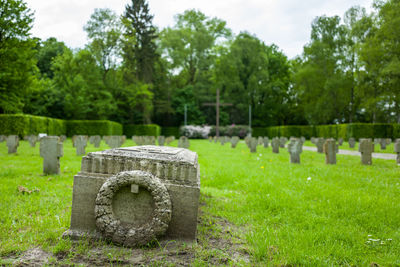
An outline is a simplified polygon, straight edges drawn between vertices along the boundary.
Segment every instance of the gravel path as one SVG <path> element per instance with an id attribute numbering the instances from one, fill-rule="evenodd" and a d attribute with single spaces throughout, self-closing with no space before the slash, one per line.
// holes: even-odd
<path id="1" fill-rule="evenodd" d="M 372 153 L 372 157 L 375 158 L 391 160 L 396 160 L 396 154 L 382 153 Z M 345 150 L 339 149 L 339 154 L 347 155 L 360 156 L 360 152 L 356 151 Z M 317 148 L 315 147 L 303 146 L 303 150 L 313 151 L 317 151 Z"/>

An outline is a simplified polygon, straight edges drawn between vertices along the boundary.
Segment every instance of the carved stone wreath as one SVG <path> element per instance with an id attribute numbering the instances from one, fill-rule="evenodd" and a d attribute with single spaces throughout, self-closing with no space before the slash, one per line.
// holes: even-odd
<path id="1" fill-rule="evenodd" d="M 163 235 L 167 229 L 171 218 L 171 203 L 169 194 L 165 186 L 158 178 L 147 172 L 141 171 L 128 171 L 121 172 L 107 180 L 100 189 L 97 195 L 95 209 L 96 225 L 105 238 L 123 246 L 132 247 L 146 244 L 159 236 Z M 138 227 L 130 225 L 123 224 L 114 216 L 112 208 L 112 202 L 114 194 L 118 192 L 120 188 L 131 184 L 135 184 L 145 188 L 149 191 L 153 198 L 155 206 L 152 217 L 150 221 Z"/>

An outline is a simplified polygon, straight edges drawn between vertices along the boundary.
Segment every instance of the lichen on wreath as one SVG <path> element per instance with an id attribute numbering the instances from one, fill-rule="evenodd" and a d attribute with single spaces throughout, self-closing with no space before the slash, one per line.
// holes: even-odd
<path id="1" fill-rule="evenodd" d="M 129 247 L 144 245 L 165 233 L 171 219 L 171 202 L 169 194 L 165 186 L 158 178 L 147 172 L 141 171 L 128 171 L 121 172 L 107 180 L 100 189 L 97 195 L 95 208 L 96 226 L 105 238 L 115 243 Z M 136 184 L 148 190 L 152 196 L 155 204 L 151 220 L 148 222 L 138 227 L 123 225 L 118 219 L 113 216 L 112 205 L 113 196 L 123 187 L 132 184 Z"/>

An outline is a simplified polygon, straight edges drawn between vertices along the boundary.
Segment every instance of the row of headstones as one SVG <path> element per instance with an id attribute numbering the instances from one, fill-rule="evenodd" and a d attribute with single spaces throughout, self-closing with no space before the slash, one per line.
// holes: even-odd
<path id="1" fill-rule="evenodd" d="M 337 144 L 336 139 L 330 138 L 327 139 L 323 138 L 313 138 L 311 140 L 317 147 L 317 152 L 326 154 L 326 164 L 336 164 L 336 155 L 339 149 L 339 145 L 343 145 L 343 139 L 339 139 Z M 299 138 L 291 137 L 288 146 L 288 151 L 290 154 L 290 163 L 300 163 L 300 155 L 302 151 L 302 147 L 306 139 L 303 137 Z M 359 147 L 359 151 L 361 154 L 361 163 L 367 165 L 372 165 L 372 153 L 374 150 L 374 144 L 371 139 L 364 138 L 359 140 L 360 144 Z M 251 153 L 257 153 L 257 145 L 263 145 L 264 148 L 268 148 L 269 142 L 269 137 L 257 137 L 259 138 L 245 137 L 245 143 L 249 148 Z M 279 147 L 284 148 L 288 140 L 286 137 L 276 137 L 271 140 L 272 153 L 279 153 Z M 224 136 L 217 138 L 209 138 L 210 142 L 214 141 L 219 142 L 223 145 L 228 142 L 231 142 L 233 148 L 235 148 L 240 139 L 237 137 L 231 137 Z M 400 139 L 396 139 L 394 150 L 397 154 L 397 164 L 400 164 Z M 375 139 L 374 142 L 379 144 L 383 143 L 387 144 L 391 144 L 391 139 Z M 354 138 L 349 138 L 349 145 L 354 148 L 356 142 Z"/>
<path id="2" fill-rule="evenodd" d="M 388 138 L 374 138 L 374 144 L 377 145 L 379 144 L 380 145 L 382 150 L 385 150 L 387 145 L 389 145 L 392 143 L 392 139 Z M 318 138 L 312 137 L 310 141 L 318 147 L 319 147 L 319 151 L 321 150 L 322 152 L 322 146 L 324 138 Z M 350 148 L 354 148 L 356 143 L 356 139 L 354 138 L 349 138 L 348 142 Z M 343 138 L 339 138 L 338 141 L 339 146 L 341 146 L 343 143 Z M 396 139 L 395 142 L 396 144 L 400 139 Z"/>

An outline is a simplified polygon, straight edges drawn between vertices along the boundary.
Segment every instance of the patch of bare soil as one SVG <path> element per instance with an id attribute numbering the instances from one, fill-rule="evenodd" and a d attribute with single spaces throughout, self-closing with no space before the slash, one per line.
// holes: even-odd
<path id="1" fill-rule="evenodd" d="M 9 260 L 13 258 L 12 265 L 17 266 L 41 266 L 45 265 L 68 266 L 78 265 L 87 266 L 191 266 L 195 264 L 212 266 L 225 265 L 232 265 L 237 266 L 250 264 L 250 257 L 247 251 L 244 243 L 239 236 L 241 229 L 222 218 L 218 218 L 205 213 L 201 207 L 199 213 L 197 242 L 191 243 L 186 243 L 174 241 L 164 241 L 156 242 L 147 247 L 132 249 L 108 245 L 92 244 L 83 252 L 79 249 L 77 244 L 73 245 L 71 250 L 54 255 L 39 248 L 34 248 L 27 251 L 15 258 L 10 256 Z M 206 203 L 200 203 L 203 208 Z"/>

